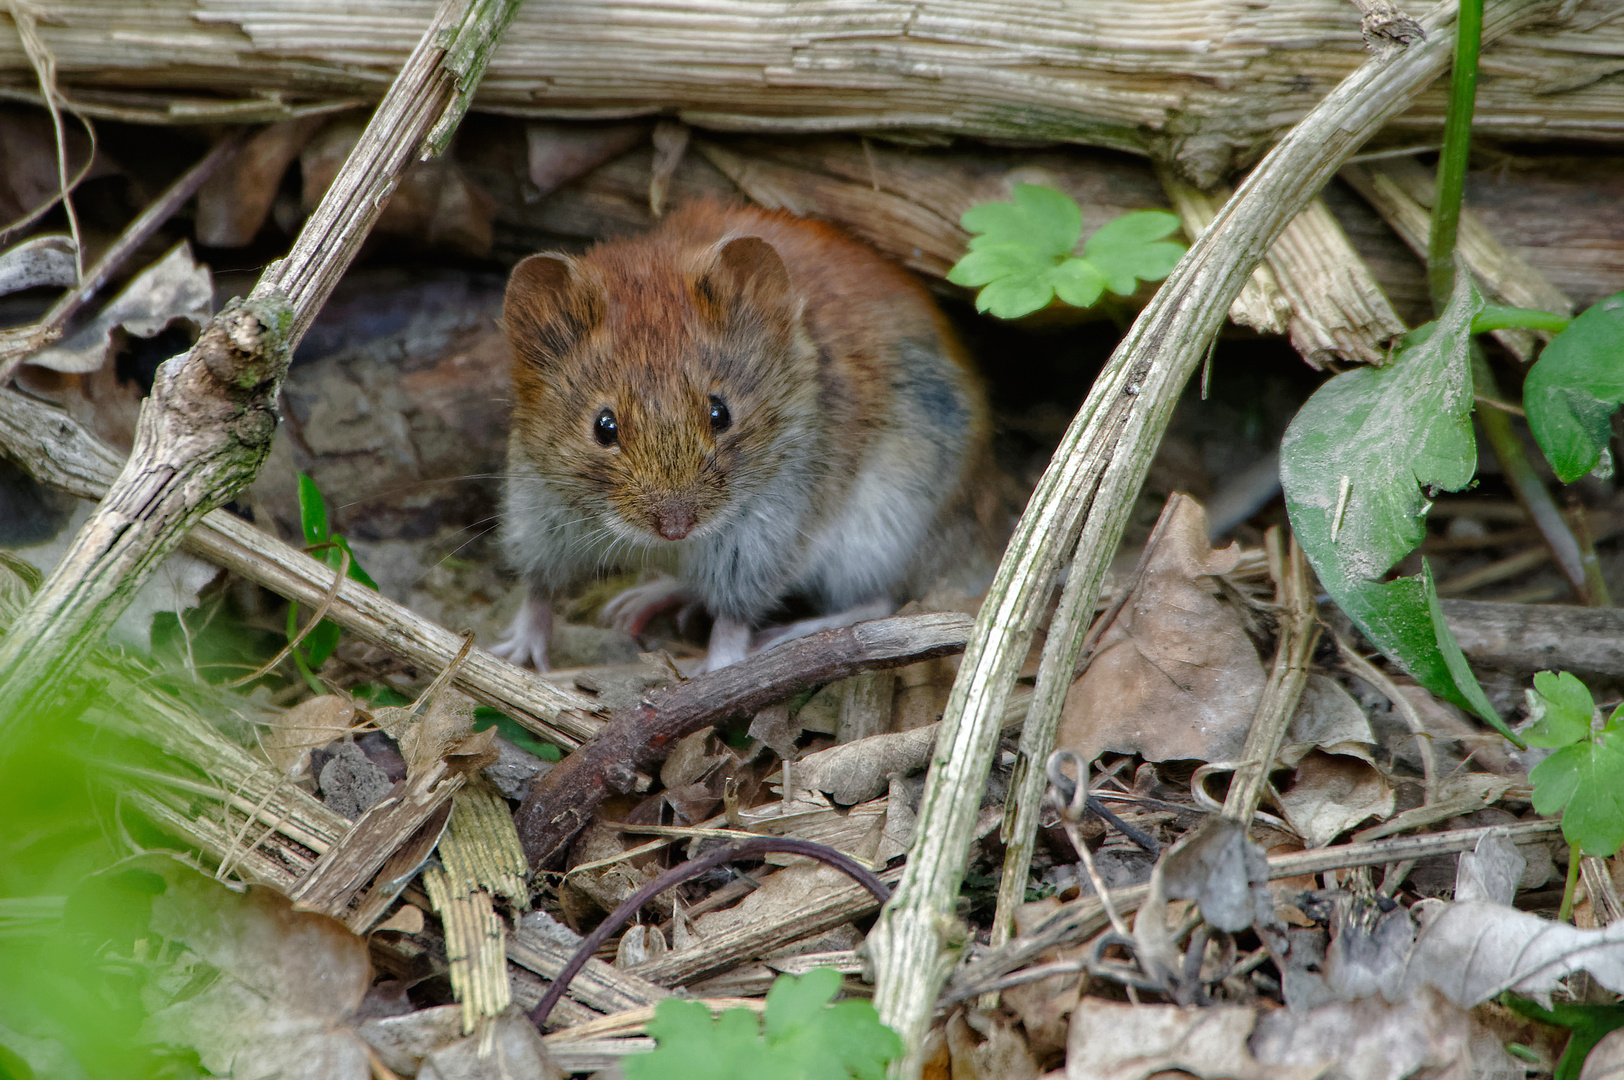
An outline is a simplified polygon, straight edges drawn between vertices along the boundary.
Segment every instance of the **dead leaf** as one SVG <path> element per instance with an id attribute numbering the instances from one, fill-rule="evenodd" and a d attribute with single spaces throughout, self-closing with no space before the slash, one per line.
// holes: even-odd
<path id="1" fill-rule="evenodd" d="M 1224 817 L 1214 815 L 1192 830 L 1164 853 L 1152 871 L 1149 894 L 1135 915 L 1132 925 L 1139 964 L 1148 976 L 1175 988 L 1181 964 L 1172 929 L 1182 920 L 1182 911 L 1170 901 L 1196 901 L 1204 920 L 1214 928 L 1234 933 L 1256 924 L 1273 925 L 1273 901 L 1267 887 L 1268 869 L 1265 856 L 1247 837 L 1245 827 Z"/>
<path id="2" fill-rule="evenodd" d="M 638 964 L 665 956 L 670 950 L 658 927 L 640 924 L 627 928 L 618 942 L 614 966 L 623 969 L 628 969 Z"/>
<path id="3" fill-rule="evenodd" d="M 797 788 L 824 793 L 834 803 L 850 805 L 879 797 L 888 790 L 890 775 L 911 773 L 925 767 L 936 741 L 937 726 L 930 725 L 909 731 L 879 735 L 835 746 L 808 756 L 795 764 L 793 778 Z"/>
<path id="4" fill-rule="evenodd" d="M 1297 767 L 1295 781 L 1289 789 L 1280 793 L 1279 804 L 1286 819 L 1310 848 L 1324 846 L 1349 829 L 1369 818 L 1385 819 L 1393 814 L 1396 803 L 1395 792 L 1380 773 L 1370 764 L 1357 758 L 1327 754 L 1316 750 L 1303 757 Z"/>
<path id="5" fill-rule="evenodd" d="M 1494 903 L 1478 901 L 1445 905 L 1419 937 L 1409 959 L 1403 985 L 1406 996 L 1428 985 L 1438 987 L 1453 1003 L 1469 1009 L 1508 990 L 1546 1000 L 1568 975 L 1585 970 L 1598 984 L 1615 993 L 1624 993 L 1624 920 L 1596 930 L 1583 930 Z"/>
<path id="6" fill-rule="evenodd" d="M 326 916 L 294 910 L 287 899 L 263 887 L 237 893 L 186 868 L 171 866 L 161 871 L 167 886 L 153 901 L 151 929 L 195 956 L 198 964 L 214 968 L 215 975 L 198 994 L 152 1014 L 143 1029 L 151 1040 L 195 1047 L 204 1066 L 217 1075 L 278 1076 L 287 1080 L 364 1080 L 371 1075 L 364 1043 L 344 1020 L 359 1007 L 372 980 L 366 943 Z"/>
<path id="7" fill-rule="evenodd" d="M 975 1009 L 957 1011 L 946 1025 L 946 1039 L 951 1062 L 953 1080 L 1036 1080 L 1041 1070 L 1024 1038 L 1006 1019 Z"/>
<path id="8" fill-rule="evenodd" d="M 442 246 L 476 256 L 486 255 L 492 245 L 495 201 L 466 175 L 460 166 L 447 155 L 414 163 L 401 178 L 373 228 L 374 233 L 397 236 L 418 244 Z M 366 123 L 360 118 L 347 118 L 330 124 L 309 141 L 299 156 L 304 184 L 303 203 L 306 213 L 313 212 L 358 141 Z"/>
<path id="9" fill-rule="evenodd" d="M 269 719 L 266 731 L 260 739 L 261 749 L 273 765 L 294 779 L 309 771 L 311 751 L 325 746 L 348 733 L 353 727 L 356 712 L 354 702 L 346 696 L 324 695 L 305 701 Z"/>
<path id="10" fill-rule="evenodd" d="M 1186 1008 L 1170 1005 L 1128 1004 L 1085 997 L 1073 1014 L 1067 1049 L 1066 1080 L 1143 1080 L 1165 1070 L 1179 1070 L 1205 1080 L 1313 1080 L 1322 1075 L 1328 1062 L 1322 1060 L 1314 1064 L 1262 1063 L 1254 1057 L 1247 1044 L 1256 1022 L 1255 1010 L 1241 1006 Z"/>
<path id="11" fill-rule="evenodd" d="M 1276 758 L 1282 766 L 1293 767 L 1313 749 L 1371 760 L 1368 746 L 1376 742 L 1369 718 L 1339 682 L 1317 673 L 1311 674 Z"/>
<path id="12" fill-rule="evenodd" d="M 1458 902 L 1485 901 L 1506 906 L 1511 905 L 1528 863 L 1516 845 L 1504 836 L 1486 835 L 1479 840 L 1474 851 L 1459 855 L 1454 899 Z"/>
<path id="13" fill-rule="evenodd" d="M 374 927 L 372 932 L 397 932 L 411 935 L 421 933 L 425 924 L 425 917 L 421 908 L 409 903 L 402 905 L 400 909 L 388 919 Z"/>
<path id="14" fill-rule="evenodd" d="M 529 179 L 540 195 L 544 196 L 611 159 L 641 144 L 649 138 L 650 126 L 644 122 L 585 126 L 580 124 L 534 122 L 526 125 Z"/>
<path id="15" fill-rule="evenodd" d="M 430 1054 L 417 1073 L 418 1080 L 509 1080 L 516 1077 L 525 1080 L 561 1080 L 563 1074 L 552 1061 L 539 1032 L 523 1013 L 515 1007 L 511 1006 L 495 1020 L 495 1030 L 489 1041 L 479 1032 Z"/>
<path id="16" fill-rule="evenodd" d="M 728 756 L 715 735 L 715 727 L 706 727 L 687 736 L 680 740 L 663 763 L 659 774 L 662 785 L 669 789 L 681 788 L 700 781 Z"/>
<path id="17" fill-rule="evenodd" d="M 1205 514 L 1194 500 L 1184 499 L 1173 513 L 1164 538 L 1147 563 L 1143 579 L 1103 637 L 1088 670 L 1068 690 L 1057 743 L 1092 760 L 1105 750 L 1140 755 L 1150 760 L 1188 759 L 1218 761 L 1238 758 L 1268 676 L 1238 614 L 1217 598 L 1211 576 L 1233 570 L 1241 553 L 1238 544 L 1217 552 L 1208 544 Z"/>
<path id="18" fill-rule="evenodd" d="M 198 191 L 195 229 L 198 242 L 207 247 L 238 247 L 247 245 L 256 237 L 270 212 L 287 169 L 316 130 L 327 121 L 327 116 L 312 116 L 271 124 L 257 133 L 233 155 L 221 163 Z"/>
<path id="19" fill-rule="evenodd" d="M 77 283 L 73 238 L 64 234 L 48 234 L 34 237 L 0 253 L 0 295 L 37 287 L 70 287 Z"/>
<path id="20" fill-rule="evenodd" d="M 1454 1068 L 1443 1075 L 1485 1080 L 1522 1080 L 1524 1068 L 1509 1058 L 1497 1039 L 1470 1016 L 1437 993 L 1426 992 L 1395 1006 L 1378 997 L 1323 1006 L 1306 1013 L 1278 1010 L 1261 1015 L 1249 1043 L 1252 1054 L 1270 1070 L 1321 1069 L 1326 1080 L 1401 1080 L 1428 1066 Z"/>
<path id="21" fill-rule="evenodd" d="M 117 347 L 116 335 L 121 333 L 151 339 L 178 320 L 188 323 L 198 332 L 211 318 L 213 297 L 212 278 L 208 267 L 195 262 L 188 241 L 183 241 L 137 276 L 88 324 L 61 343 L 39 351 L 28 358 L 27 363 L 63 372 L 84 373 L 100 370 Z"/>

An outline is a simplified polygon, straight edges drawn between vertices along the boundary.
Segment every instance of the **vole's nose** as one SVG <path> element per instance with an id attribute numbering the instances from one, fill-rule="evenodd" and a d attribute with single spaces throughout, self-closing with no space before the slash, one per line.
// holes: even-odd
<path id="1" fill-rule="evenodd" d="M 693 506 L 684 500 L 669 500 L 657 504 L 652 510 L 652 518 L 655 531 L 663 538 L 673 541 L 681 540 L 691 533 L 696 523 L 696 517 Z"/>

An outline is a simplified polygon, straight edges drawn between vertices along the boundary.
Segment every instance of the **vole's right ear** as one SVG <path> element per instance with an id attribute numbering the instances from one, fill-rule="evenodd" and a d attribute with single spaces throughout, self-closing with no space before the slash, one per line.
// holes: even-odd
<path id="1" fill-rule="evenodd" d="M 548 253 L 527 257 L 514 268 L 505 293 L 502 319 L 517 357 L 538 365 L 548 365 L 569 352 L 579 340 L 604 320 L 606 307 L 602 291 L 583 276 L 579 263 L 564 254 Z"/>

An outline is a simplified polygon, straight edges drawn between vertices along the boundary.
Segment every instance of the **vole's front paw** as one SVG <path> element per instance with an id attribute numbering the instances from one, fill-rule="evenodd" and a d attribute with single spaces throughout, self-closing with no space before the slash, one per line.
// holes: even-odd
<path id="1" fill-rule="evenodd" d="M 663 612 L 675 607 L 692 603 L 693 598 L 674 577 L 663 574 L 651 580 L 624 590 L 608 602 L 603 608 L 600 621 L 618 631 L 633 637 L 641 636 L 651 620 Z"/>
<path id="2" fill-rule="evenodd" d="M 494 655 L 518 666 L 531 665 L 538 673 L 550 670 L 548 658 L 552 625 L 551 603 L 528 594 L 517 614 L 499 641 L 488 650 Z"/>

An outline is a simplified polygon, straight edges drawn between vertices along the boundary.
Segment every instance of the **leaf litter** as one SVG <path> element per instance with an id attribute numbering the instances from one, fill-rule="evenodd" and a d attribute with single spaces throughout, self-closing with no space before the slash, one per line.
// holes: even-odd
<path id="1" fill-rule="evenodd" d="M 175 792 L 202 812 L 158 818 L 202 864 L 253 883 L 228 889 L 174 863 L 163 869 L 145 946 L 160 955 L 149 1038 L 191 1046 L 211 1070 L 241 1075 L 539 1076 L 652 1067 L 650 1031 L 674 1048 L 703 1027 L 731 1030 L 741 1048 L 829 1041 L 819 1017 L 865 996 L 859 947 L 873 909 L 843 875 L 799 858 L 777 856 L 662 893 L 579 980 L 543 1039 L 522 1015 L 557 971 L 536 915 L 583 930 L 666 867 L 738 835 L 780 834 L 825 843 L 883 872 L 904 858 L 953 660 L 922 661 L 879 686 L 838 683 L 764 711 L 757 726 L 721 725 L 683 740 L 655 770 L 631 774 L 558 867 L 535 876 L 529 897 L 476 883 L 478 854 L 457 862 L 445 840 L 493 853 L 513 839 L 459 816 L 467 792 L 510 810 L 553 765 L 519 726 L 449 692 L 409 703 L 430 674 L 346 640 L 320 672 L 330 694 L 304 698 L 267 679 L 250 696 L 193 708 L 229 731 L 233 766 L 266 781 L 199 784 L 186 766 L 143 780 L 147 811 L 176 806 Z M 1454 708 L 1397 674 L 1399 692 L 1421 699 L 1424 731 L 1395 733 L 1380 695 L 1322 653 L 1288 727 L 1251 834 L 1224 826 L 1209 791 L 1234 769 L 1266 682 L 1274 639 L 1274 587 L 1256 529 L 1245 544 L 1215 550 L 1192 515 L 1136 581 L 1118 574 L 1112 599 L 1122 601 L 1068 697 L 1066 742 L 1096 762 L 1092 785 L 1104 810 L 1165 848 L 1158 857 L 1092 811 L 1076 826 L 1133 934 L 1115 937 L 1057 819 L 1045 820 L 1014 939 L 1000 950 L 986 945 L 1011 754 L 990 778 L 960 912 L 974 940 L 960 975 L 996 969 L 992 990 L 955 983 L 931 1044 L 936 1076 L 1149 1077 L 1173 1068 L 1198 1077 L 1522 1076 L 1505 1047 L 1559 1045 L 1567 1028 L 1515 1035 L 1495 1003 L 1516 993 L 1553 1012 L 1624 989 L 1619 922 L 1575 927 L 1555 922 L 1548 868 L 1574 856 L 1536 827 L 1525 756 L 1497 758 Z M 310 437 L 276 448 L 288 476 L 314 465 L 343 530 L 368 513 L 388 526 L 353 546 L 384 584 L 455 624 L 495 624 L 501 584 L 482 567 L 418 555 L 444 515 L 480 510 L 477 497 L 424 495 L 420 478 L 494 469 L 487 402 L 500 394 L 500 363 L 478 323 L 495 312 L 488 282 L 437 279 L 412 295 L 413 314 L 365 348 L 330 348 L 289 379 L 295 425 Z M 67 374 L 96 375 L 136 337 L 207 319 L 210 273 L 178 245 L 45 359 Z M 695 654 L 673 619 L 638 639 L 590 623 L 590 603 L 559 631 L 580 665 L 550 678 L 598 701 L 641 700 Z M 468 255 L 492 244 L 491 210 L 470 167 L 424 171 L 398 196 L 389 228 Z M 281 895 L 392 813 L 354 887 L 322 900 L 338 917 L 299 910 Z M 274 178 L 208 196 L 216 237 L 242 242 L 291 211 Z M 310 199 L 355 132 L 280 126 L 256 153 L 311 173 Z M 471 1014 L 456 964 L 488 948 L 514 1005 Z M 46 236 L 2 265 L 13 284 L 65 286 L 62 241 Z M 727 997 L 767 998 L 766 1025 L 685 1001 L 688 1035 L 656 1019 L 673 988 L 716 1004 Z M 384 777 L 353 825 L 335 813 L 338 765 Z M 489 944 L 455 934 L 432 875 L 487 918 Z M 1452 475 L 1440 465 L 1383 506 L 1410 519 Z M 590 168 L 643 136 L 634 124 L 605 143 L 561 154 L 563 172 Z M 1382 858 L 1379 844 L 1460 834 L 1493 825 L 1442 853 Z M 1459 406 L 1460 380 L 1423 385 L 1371 371 L 1395 400 L 1431 394 Z M 561 140 L 538 124 L 515 158 L 529 175 L 554 177 L 543 160 Z M 1603 920 L 1616 858 L 1580 884 L 1583 919 Z M 1389 451 L 1425 463 L 1470 441 L 1456 419 L 1423 445 Z M 1596 1042 L 1585 1076 L 1617 1069 L 1617 1040 L 1589 1020 Z M 269 476 L 254 500 L 266 523 L 297 521 Z M 1335 543 L 1358 536 L 1371 493 L 1350 491 Z M 364 455 L 377 454 L 414 493 L 390 504 Z M 377 300 L 338 297 L 332 319 L 375 317 Z M 1114 292 L 1134 287 L 1133 266 L 1110 267 L 1105 247 L 1095 251 Z M 1444 774 L 1429 787 L 1413 747 L 1430 740 Z M 164 611 L 219 608 L 200 583 Z M 1333 528 L 1338 492 L 1323 482 L 1310 495 Z M 846 1075 L 874 1074 L 884 1036 L 869 1028 L 873 1052 Z M 1150 220 L 1124 247 L 1153 247 L 1166 233 Z M 185 639 L 178 615 L 143 651 Z M 805 989 L 775 1028 L 773 1000 Z M 341 343 L 350 329 L 331 322 L 316 329 Z M 974 611 L 975 596 L 943 603 Z"/>

